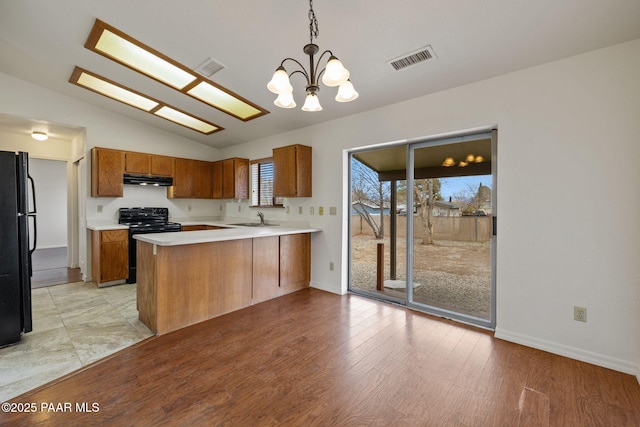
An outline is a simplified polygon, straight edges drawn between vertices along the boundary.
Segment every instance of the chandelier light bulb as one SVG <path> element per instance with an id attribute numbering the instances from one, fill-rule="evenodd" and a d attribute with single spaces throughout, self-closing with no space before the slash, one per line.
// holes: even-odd
<path id="1" fill-rule="evenodd" d="M 332 55 L 329 60 L 325 68 L 325 71 L 322 78 L 322 82 L 327 86 L 332 87 L 341 85 L 349 79 L 349 72 L 343 65 L 336 57 Z"/>
<path id="2" fill-rule="evenodd" d="M 267 88 L 273 93 L 278 94 L 278 95 L 284 92 L 292 92 L 293 88 L 290 82 L 289 77 L 284 67 L 280 66 L 274 73 L 271 81 L 267 84 Z"/>
<path id="3" fill-rule="evenodd" d="M 320 105 L 318 97 L 315 94 L 309 93 L 306 98 L 304 104 L 302 108 L 303 111 L 312 112 L 321 111 L 322 109 L 321 105 Z"/>
<path id="4" fill-rule="evenodd" d="M 484 161 L 484 160 L 483 156 L 479 155 L 477 157 L 476 155 L 474 162 L 476 163 L 480 163 Z"/>
<path id="5" fill-rule="evenodd" d="M 358 92 L 354 89 L 353 84 L 348 80 L 340 85 L 338 91 L 337 95 L 335 98 L 336 101 L 341 102 L 349 102 L 355 100 L 359 96 Z"/>
<path id="6" fill-rule="evenodd" d="M 296 107 L 296 104 L 293 97 L 291 92 L 282 92 L 284 93 L 280 93 L 274 102 L 275 105 L 281 108 L 292 108 Z"/>
<path id="7" fill-rule="evenodd" d="M 469 163 L 471 163 L 475 161 L 475 156 L 473 154 L 469 154 L 466 158 L 466 162 Z"/>

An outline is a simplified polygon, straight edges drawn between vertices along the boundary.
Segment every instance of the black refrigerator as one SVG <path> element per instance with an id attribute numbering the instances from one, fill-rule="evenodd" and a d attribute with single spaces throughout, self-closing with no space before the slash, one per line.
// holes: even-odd
<path id="1" fill-rule="evenodd" d="M 31 257 L 36 245 L 35 197 L 34 184 L 28 172 L 28 153 L 0 151 L 0 348 L 20 341 L 22 333 L 30 332 L 32 328 L 31 293 L 31 278 L 32 274 Z"/>

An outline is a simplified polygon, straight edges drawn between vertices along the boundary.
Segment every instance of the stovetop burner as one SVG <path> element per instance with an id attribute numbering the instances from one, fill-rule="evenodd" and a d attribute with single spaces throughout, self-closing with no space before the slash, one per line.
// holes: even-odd
<path id="1" fill-rule="evenodd" d="M 142 207 L 135 207 L 131 208 L 120 208 L 119 213 L 119 218 L 118 223 L 128 225 L 131 231 L 175 231 L 180 229 L 180 224 L 169 222 L 168 219 L 169 213 L 168 208 Z"/>

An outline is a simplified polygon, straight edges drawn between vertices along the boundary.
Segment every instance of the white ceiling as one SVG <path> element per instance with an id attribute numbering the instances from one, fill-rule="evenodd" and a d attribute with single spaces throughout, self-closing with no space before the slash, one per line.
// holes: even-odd
<path id="1" fill-rule="evenodd" d="M 351 103 L 338 103 L 333 100 L 336 88 L 322 87 L 319 96 L 324 110 L 315 114 L 299 110 L 304 100 L 304 82 L 300 76 L 291 77 L 298 108 L 285 111 L 273 105 L 274 95 L 266 89 L 266 84 L 283 58 L 292 57 L 307 64 L 302 48 L 309 40 L 308 2 L 304 0 L 187 0 L 1 0 L 0 5 L 0 71 L 204 144 L 220 148 L 330 120 L 630 40 L 640 38 L 640 0 L 447 0 L 316 0 L 313 5 L 319 25 L 319 36 L 316 41 L 321 50 L 331 49 L 351 72 L 351 80 L 361 96 Z M 245 123 L 83 48 L 96 17 L 193 69 L 211 56 L 228 67 L 213 76 L 212 80 L 269 110 L 270 114 Z M 75 65 L 79 66 L 225 127 L 223 131 L 206 136 L 67 83 Z M 430 44 L 438 58 L 398 72 L 392 70 L 387 61 Z"/>

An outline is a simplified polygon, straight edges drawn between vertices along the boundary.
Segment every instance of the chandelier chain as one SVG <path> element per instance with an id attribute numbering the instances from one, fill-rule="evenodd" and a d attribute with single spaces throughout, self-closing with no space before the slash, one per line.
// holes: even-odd
<path id="1" fill-rule="evenodd" d="M 313 8 L 313 0 L 309 0 L 310 9 L 309 10 L 308 15 L 310 23 L 309 22 L 310 38 L 310 43 L 313 43 L 313 39 L 318 37 L 319 33 L 318 23 Z"/>

